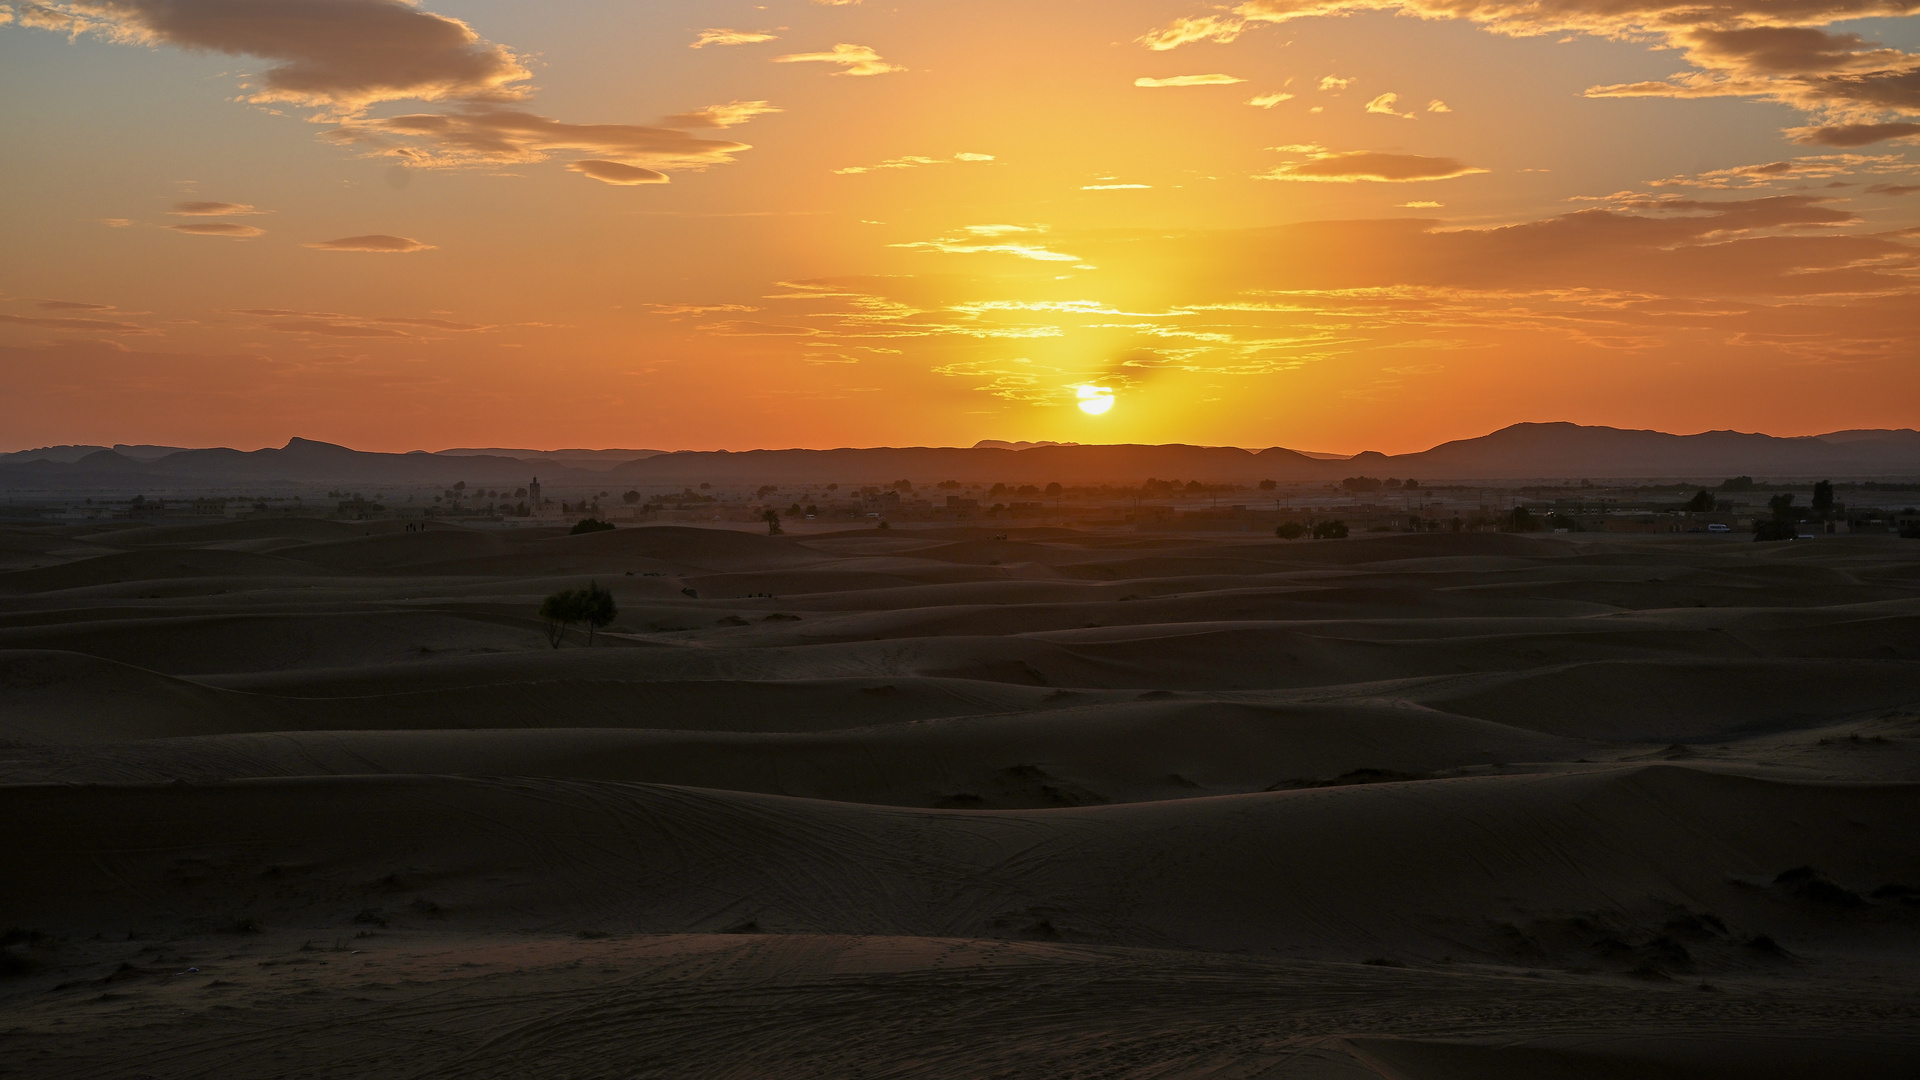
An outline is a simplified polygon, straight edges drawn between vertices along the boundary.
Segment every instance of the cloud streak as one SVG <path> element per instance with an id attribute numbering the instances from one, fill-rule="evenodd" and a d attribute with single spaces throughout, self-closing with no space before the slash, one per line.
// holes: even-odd
<path id="1" fill-rule="evenodd" d="M 775 63 L 821 63 L 841 66 L 843 70 L 832 74 L 858 77 L 873 76 L 907 70 L 902 67 L 887 62 L 871 47 L 840 42 L 827 51 L 821 52 L 788 54 L 774 58 Z"/>
<path id="2" fill-rule="evenodd" d="M 1238 84 L 1247 80 L 1221 73 L 1182 75 L 1163 78 L 1141 77 L 1135 79 L 1133 85 L 1142 88 L 1168 88 Z"/>
<path id="3" fill-rule="evenodd" d="M 670 179 L 665 173 L 611 161 L 590 159 L 571 162 L 564 167 L 569 171 L 576 172 L 607 184 L 625 186 L 668 183 Z"/>
<path id="4" fill-rule="evenodd" d="M 400 0 L 73 0 L 21 6 L 21 23 L 76 35 L 89 34 L 120 42 L 261 58 L 273 64 L 244 87 L 248 102 L 308 105 L 338 115 L 354 115 L 378 103 L 401 100 L 509 101 L 524 96 L 529 71 L 510 49 L 484 41 L 463 21 L 421 10 Z"/>
<path id="5" fill-rule="evenodd" d="M 692 128 L 728 128 L 745 123 L 757 116 L 785 111 L 764 100 L 747 101 L 735 100 L 725 104 L 708 106 L 702 109 L 666 117 L 661 122 L 662 127 L 683 129 Z"/>
<path id="6" fill-rule="evenodd" d="M 422 113 L 360 120 L 342 124 L 326 136 L 331 141 L 359 148 L 369 156 L 390 157 L 415 167 L 450 167 L 542 162 L 555 153 L 569 151 L 657 170 L 702 168 L 733 161 L 732 155 L 750 148 L 744 143 L 701 139 L 675 128 L 620 124 L 570 124 L 521 110 L 495 107 L 478 107 L 451 113 Z"/>
<path id="7" fill-rule="evenodd" d="M 1587 94 L 1597 97 L 1750 97 L 1779 102 L 1825 118 L 1824 126 L 1861 126 L 1892 117 L 1920 115 L 1920 55 L 1871 43 L 1855 33 L 1833 33 L 1822 28 L 1849 20 L 1913 15 L 1914 0 L 1717 0 L 1713 3 L 1674 0 L 1245 0 L 1225 14 L 1183 17 L 1138 39 L 1151 50 L 1164 51 L 1203 41 L 1227 43 L 1260 26 L 1367 11 L 1393 12 L 1424 19 L 1468 21 L 1510 37 L 1576 32 L 1611 39 L 1654 39 L 1683 54 L 1692 69 L 1662 80 L 1595 86 Z"/>
<path id="8" fill-rule="evenodd" d="M 1079 256 L 1057 252 L 1035 244 L 1024 243 L 1008 238 L 1036 234 L 1044 230 L 1032 227 L 1005 225 L 978 225 L 967 227 L 961 234 L 924 241 L 897 243 L 889 246 L 900 248 L 933 251 L 950 254 L 1004 254 L 1040 262 L 1080 262 Z"/>
<path id="9" fill-rule="evenodd" d="M 455 167 L 537 162 L 563 150 L 650 170 L 697 169 L 728 162 L 745 144 L 695 139 L 678 128 L 725 128 L 774 109 L 765 102 L 737 101 L 670 118 L 664 126 L 565 123 L 513 107 L 530 96 L 528 67 L 512 49 L 485 40 L 463 20 L 426 11 L 407 0 L 56 0 L 20 5 L 16 20 L 25 26 L 124 43 L 263 59 L 268 66 L 242 83 L 243 100 L 260 105 L 286 104 L 314 109 L 313 120 L 331 127 L 322 137 L 341 146 L 416 167 Z M 374 106 L 402 101 L 445 103 L 447 111 L 380 117 L 369 114 Z M 186 215 L 255 212 L 238 210 L 173 211 Z"/>
<path id="10" fill-rule="evenodd" d="M 266 213 L 249 204 L 209 201 L 189 201 L 176 203 L 169 213 L 174 216 L 245 216 Z"/>
<path id="11" fill-rule="evenodd" d="M 85 332 L 102 332 L 118 334 L 144 334 L 152 332 L 144 327 L 129 323 L 97 319 L 62 317 L 31 317 L 0 313 L 0 325 L 8 325 Z"/>
<path id="12" fill-rule="evenodd" d="M 410 238 L 383 234 L 371 234 L 310 243 L 303 246 L 324 251 L 401 254 L 432 250 L 434 246 Z"/>
<path id="13" fill-rule="evenodd" d="M 1284 164 L 1267 173 L 1254 177 L 1262 180 L 1348 183 L 1364 181 L 1381 182 L 1406 182 L 1449 179 L 1488 172 L 1453 158 L 1361 151 L 1337 152 L 1318 151 L 1306 160 Z"/>
<path id="14" fill-rule="evenodd" d="M 772 33 L 756 31 L 739 31 L 729 28 L 708 28 L 700 31 L 695 41 L 690 44 L 689 48 L 700 49 L 710 45 L 729 46 L 759 43 L 776 39 L 778 35 Z"/>
<path id="15" fill-rule="evenodd" d="M 246 239 L 263 235 L 265 230 L 254 226 L 223 222 L 179 224 L 161 225 L 162 228 L 190 235 Z"/>
<path id="16" fill-rule="evenodd" d="M 961 151 L 948 158 L 938 158 L 916 155 L 911 155 L 890 159 L 873 166 L 855 166 L 832 170 L 837 175 L 854 175 L 880 170 L 894 170 L 911 169 L 953 163 L 989 163 L 995 161 L 995 155 Z"/>

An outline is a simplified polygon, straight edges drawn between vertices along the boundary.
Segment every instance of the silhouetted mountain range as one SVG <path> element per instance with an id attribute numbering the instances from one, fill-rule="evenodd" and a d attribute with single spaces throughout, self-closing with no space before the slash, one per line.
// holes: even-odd
<path id="1" fill-rule="evenodd" d="M 422 484 L 519 485 L 537 472 L 550 487 L 614 485 L 656 489 L 700 484 L 871 484 L 896 480 L 1031 483 L 1135 483 L 1150 478 L 1246 483 L 1333 480 L 1355 475 L 1442 480 L 1592 479 L 1712 482 L 1741 474 L 1763 479 L 1908 478 L 1920 476 L 1920 430 L 1846 430 L 1825 435 L 1787 438 L 1728 431 L 1684 435 L 1559 423 L 1525 423 L 1407 455 L 1365 452 L 1344 460 L 1277 447 L 1262 450 L 1184 445 L 1003 445 L 726 452 L 453 450 L 440 452 L 372 453 L 296 437 L 283 448 L 255 450 L 61 446 L 0 456 L 0 489 L 20 491 L 179 489 L 197 486 L 254 488 L 274 484 Z M 636 457 L 609 466 L 627 452 Z"/>

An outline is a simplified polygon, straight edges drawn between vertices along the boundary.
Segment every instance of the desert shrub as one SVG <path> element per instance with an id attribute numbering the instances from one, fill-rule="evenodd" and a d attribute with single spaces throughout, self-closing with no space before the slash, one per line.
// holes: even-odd
<path id="1" fill-rule="evenodd" d="M 585 589 L 561 590 L 545 598 L 539 610 L 539 616 L 544 622 L 551 647 L 558 649 L 563 642 L 566 629 L 575 623 L 585 622 L 589 627 L 589 648 L 593 643 L 595 630 L 609 625 L 617 615 L 617 607 L 610 591 L 592 581 Z"/>
<path id="2" fill-rule="evenodd" d="M 577 535 L 602 531 L 610 531 L 616 527 L 611 523 L 591 518 L 586 518 L 575 524 L 569 531 L 569 535 Z"/>
<path id="3" fill-rule="evenodd" d="M 1320 539 L 1347 538 L 1349 534 L 1349 528 L 1344 521 L 1336 519 L 1317 523 L 1313 527 L 1312 532 L 1313 538 Z"/>
<path id="4" fill-rule="evenodd" d="M 1300 522 L 1290 521 L 1283 523 L 1276 527 L 1275 534 L 1278 538 L 1289 540 L 1295 540 L 1307 535 L 1308 528 Z"/>

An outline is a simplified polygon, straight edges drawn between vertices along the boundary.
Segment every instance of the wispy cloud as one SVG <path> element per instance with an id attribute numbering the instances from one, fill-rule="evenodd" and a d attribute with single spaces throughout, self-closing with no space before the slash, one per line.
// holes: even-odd
<path id="1" fill-rule="evenodd" d="M 383 234 L 371 234 L 310 243 L 303 246 L 326 251 L 396 254 L 413 253 L 433 249 L 433 245 L 409 238 Z"/>
<path id="2" fill-rule="evenodd" d="M 1865 137 L 1876 124 L 1920 114 L 1920 55 L 1880 45 L 1851 32 L 1831 33 L 1823 27 L 1850 20 L 1913 15 L 1912 0 L 1804 0 L 1784 5 L 1771 0 L 1731 0 L 1707 5 L 1684 0 L 1549 0 L 1543 3 L 1470 3 L 1459 0 L 1245 0 L 1224 14 L 1182 17 L 1138 40 L 1159 52 L 1202 41 L 1228 42 L 1261 25 L 1369 11 L 1390 11 L 1432 20 L 1466 20 L 1511 37 L 1577 32 L 1614 40 L 1651 38 L 1682 54 L 1692 68 L 1665 79 L 1597 86 L 1587 92 L 1594 97 L 1751 97 L 1779 102 L 1823 117 L 1813 129 L 1856 128 L 1836 138 Z M 1818 142 L 1829 146 L 1856 146 L 1865 142 Z"/>
<path id="3" fill-rule="evenodd" d="M 1397 111 L 1398 94 L 1389 92 L 1378 95 L 1364 105 L 1365 112 L 1392 116 L 1408 119 L 1415 119 L 1417 115 L 1411 112 L 1402 113 Z"/>
<path id="4" fill-rule="evenodd" d="M 668 183 L 670 179 L 665 173 L 612 161 L 588 159 L 569 163 L 565 168 L 569 171 L 577 172 L 604 183 L 621 186 L 629 186 Z"/>
<path id="5" fill-rule="evenodd" d="M 469 334 L 494 330 L 495 326 L 430 317 L 370 317 L 333 312 L 270 308 L 235 309 L 232 313 L 257 319 L 256 328 L 272 332 L 333 338 L 386 339 L 412 339 L 449 334 Z"/>
<path id="6" fill-rule="evenodd" d="M 1229 16 L 1211 16 L 1181 17 L 1165 28 L 1149 33 L 1136 40 L 1155 51 L 1167 51 L 1187 44 L 1209 41 L 1230 44 L 1246 29 L 1246 20 Z"/>
<path id="7" fill-rule="evenodd" d="M 1221 73 L 1182 75 L 1163 78 L 1141 77 L 1134 80 L 1133 86 L 1144 88 L 1167 88 L 1238 84 L 1247 80 Z"/>
<path id="8" fill-rule="evenodd" d="M 241 98 L 256 105 L 310 107 L 313 121 L 331 126 L 330 141 L 411 166 L 446 167 L 531 163 L 566 150 L 658 171 L 728 163 L 744 144 L 701 141 L 669 127 L 564 123 L 511 107 L 531 96 L 529 67 L 511 48 L 484 40 L 466 21 L 424 10 L 409 0 L 52 0 L 11 8 L 22 25 L 125 43 L 256 58 L 267 62 L 263 71 L 243 77 Z M 747 118 L 743 111 L 766 103 L 736 102 L 680 117 L 688 127 L 723 127 Z M 375 105 L 410 100 L 451 105 L 448 111 L 381 117 L 368 115 Z M 251 212 L 206 210 L 205 214 Z"/>
<path id="9" fill-rule="evenodd" d="M 10 325 L 81 332 L 101 332 L 117 334 L 146 334 L 152 332 L 145 327 L 129 323 L 98 319 L 63 317 L 32 317 L 0 313 L 0 325 Z"/>
<path id="10" fill-rule="evenodd" d="M 954 163 L 971 164 L 988 163 L 996 160 L 994 155 L 971 152 L 960 152 L 945 158 L 911 155 L 893 158 L 871 166 L 853 166 L 832 170 L 837 175 L 854 175 L 880 170 L 901 170 Z"/>
<path id="11" fill-rule="evenodd" d="M 362 148 L 370 156 L 384 156 L 415 167 L 446 167 L 532 163 L 546 160 L 555 153 L 570 151 L 655 170 L 703 168 L 732 161 L 734 154 L 750 148 L 742 143 L 704 140 L 677 129 L 620 124 L 569 124 L 516 109 L 478 107 L 451 113 L 410 114 L 345 122 L 324 137 L 333 141 Z"/>
<path id="12" fill-rule="evenodd" d="M 266 213 L 257 209 L 253 205 L 228 202 L 204 201 L 189 201 L 175 204 L 168 214 L 176 216 L 244 216 Z"/>
<path id="13" fill-rule="evenodd" d="M 748 101 L 735 100 L 722 105 L 712 105 L 701 109 L 664 118 L 661 122 L 662 126 L 670 128 L 726 128 L 745 123 L 757 116 L 785 111 L 764 100 Z"/>
<path id="14" fill-rule="evenodd" d="M 163 225 L 162 228 L 190 235 L 246 239 L 263 235 L 265 230 L 254 226 L 223 222 L 207 222 L 203 223 L 175 224 Z"/>
<path id="15" fill-rule="evenodd" d="M 839 43 L 826 52 L 798 53 L 774 58 L 775 63 L 822 63 L 841 66 L 843 70 L 832 74 L 852 76 L 872 76 L 907 70 L 902 67 L 887 62 L 872 48 L 862 45 Z"/>
<path id="16" fill-rule="evenodd" d="M 772 33 L 759 31 L 740 31 L 729 28 L 708 28 L 700 31 L 696 39 L 688 47 L 694 49 L 700 49 L 710 45 L 729 46 L 760 43 L 776 39 L 778 35 Z"/>
<path id="17" fill-rule="evenodd" d="M 1269 172 L 1255 177 L 1262 180 L 1357 183 L 1357 181 L 1396 182 L 1449 179 L 1488 171 L 1451 158 L 1363 151 L 1333 152 L 1311 148 L 1314 152 L 1306 160 L 1284 164 Z"/>
<path id="18" fill-rule="evenodd" d="M 1739 190 L 1792 181 L 1828 180 L 1843 176 L 1911 173 L 1920 168 L 1897 154 L 1864 155 L 1858 154 L 1832 154 L 1811 156 L 1702 172 L 1650 181 L 1650 186 L 1661 187 L 1680 186 L 1722 190 Z"/>
<path id="19" fill-rule="evenodd" d="M 324 4 L 294 0 L 253 0 L 240 4 L 217 0 L 57 0 L 21 6 L 20 22 L 73 35 L 92 34 L 122 42 L 262 58 L 273 65 L 241 86 L 250 102 L 310 106 L 341 115 L 357 114 L 373 104 L 401 100 L 503 101 L 523 97 L 530 72 L 511 49 L 483 41 L 464 21 L 421 10 L 403 0 L 333 0 Z"/>
<path id="20" fill-rule="evenodd" d="M 1784 132 L 1793 142 L 1803 145 L 1813 145 L 1837 148 L 1853 148 L 1885 141 L 1920 141 L 1920 123 L 1906 122 L 1857 123 L 1791 128 Z"/>

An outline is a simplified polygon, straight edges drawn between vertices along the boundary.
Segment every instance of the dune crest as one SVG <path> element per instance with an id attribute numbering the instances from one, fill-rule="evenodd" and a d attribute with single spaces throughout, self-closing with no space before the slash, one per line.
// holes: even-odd
<path id="1" fill-rule="evenodd" d="M 321 1065 L 352 1075 L 843 1076 L 848 1054 L 902 1076 L 1060 1075 L 1411 1078 L 1908 1076 L 1920 1046 L 1920 582 L 1901 539 L 1860 536 L 1786 547 L 1683 537 L 1423 533 L 1290 542 L 1248 536 L 947 528 L 774 536 L 666 525 L 587 533 L 286 520 L 26 532 L 11 541 L 47 564 L 0 574 L 0 821 L 1 998 L 21 1075 L 308 1075 Z M 612 624 L 548 637 L 541 598 L 592 582 L 612 590 Z M 271 1055 L 248 1050 L 264 1016 L 277 1035 Z"/>

